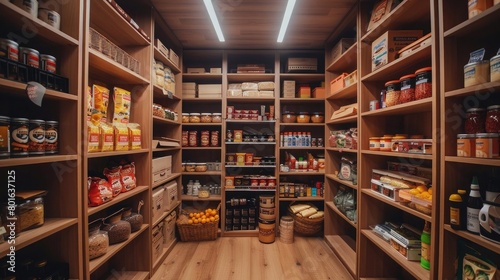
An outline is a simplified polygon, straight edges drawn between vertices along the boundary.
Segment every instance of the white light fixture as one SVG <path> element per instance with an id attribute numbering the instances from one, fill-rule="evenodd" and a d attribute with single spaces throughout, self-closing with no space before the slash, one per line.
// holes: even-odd
<path id="1" fill-rule="evenodd" d="M 283 42 L 284 36 L 286 32 L 291 16 L 293 10 L 296 2 L 296 0 L 288 0 L 287 6 L 285 12 L 281 26 L 278 37 L 277 42 L 279 43 Z"/>
<path id="2" fill-rule="evenodd" d="M 211 0 L 203 0 L 204 3 L 213 25 L 217 35 L 220 42 L 224 42 L 225 40 L 219 23 Z"/>

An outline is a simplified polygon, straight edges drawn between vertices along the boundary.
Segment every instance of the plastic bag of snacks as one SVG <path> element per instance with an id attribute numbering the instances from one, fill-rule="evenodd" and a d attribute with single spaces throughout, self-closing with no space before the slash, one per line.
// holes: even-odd
<path id="1" fill-rule="evenodd" d="M 114 103 L 114 109 L 113 124 L 117 123 L 121 123 L 125 124 L 129 123 L 130 114 L 131 100 L 131 92 L 118 87 L 114 87 L 114 93 L 113 97 Z"/>
<path id="2" fill-rule="evenodd" d="M 133 161 L 132 163 L 121 166 L 120 173 L 120 177 L 122 188 L 121 192 L 126 192 L 136 188 L 136 187 L 135 165 Z"/>
<path id="3" fill-rule="evenodd" d="M 123 186 L 122 187 L 121 176 L 121 166 L 111 168 L 105 168 L 103 172 L 103 174 L 107 177 L 108 181 L 110 184 L 112 189 L 112 193 L 113 197 L 114 197 L 121 193 Z"/>
<path id="4" fill-rule="evenodd" d="M 88 177 L 88 205 L 93 207 L 101 205 L 107 202 L 112 200 L 113 196 L 113 193 L 111 185 L 107 180 L 99 177 Z"/>
<path id="5" fill-rule="evenodd" d="M 107 120 L 107 110 L 109 102 L 109 89 L 106 88 L 102 86 L 96 85 L 94 84 L 92 88 L 93 105 L 95 110 L 93 110 L 92 119 L 92 120 L 106 122 Z"/>
<path id="6" fill-rule="evenodd" d="M 344 180 L 351 181 L 355 186 L 357 183 L 357 163 L 355 160 L 351 160 L 345 157 L 341 157 L 341 164 L 338 175 L 338 178 Z"/>

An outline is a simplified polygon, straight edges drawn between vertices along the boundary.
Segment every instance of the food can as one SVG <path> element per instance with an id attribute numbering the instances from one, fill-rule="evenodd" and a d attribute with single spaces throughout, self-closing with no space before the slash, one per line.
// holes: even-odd
<path id="1" fill-rule="evenodd" d="M 29 146 L 28 151 L 30 156 L 43 155 L 45 152 L 45 121 L 41 120 L 34 119 L 29 121 L 29 139 L 28 144 Z"/>
<path id="2" fill-rule="evenodd" d="M 289 244 L 293 243 L 294 237 L 294 221 L 292 217 L 290 216 L 282 216 L 280 220 L 279 232 L 280 234 L 280 241 L 284 243 Z"/>
<path id="3" fill-rule="evenodd" d="M 380 108 L 379 103 L 379 101 L 377 100 L 372 100 L 371 102 L 370 100 L 369 106 L 369 110 L 371 111 L 376 110 Z"/>
<path id="4" fill-rule="evenodd" d="M 259 207 L 259 218 L 261 219 L 270 220 L 274 220 L 276 216 L 275 208 L 274 207 L 270 208 Z"/>
<path id="5" fill-rule="evenodd" d="M 262 219 L 263 218 L 259 219 L 259 241 L 262 243 L 268 243 L 266 244 L 273 243 L 275 240 L 275 220 L 270 220 Z"/>
<path id="6" fill-rule="evenodd" d="M 246 153 L 245 156 L 245 165 L 253 165 L 253 153 Z"/>
<path id="7" fill-rule="evenodd" d="M 370 137 L 369 140 L 369 150 L 375 151 L 379 151 L 380 149 L 380 137 Z"/>
<path id="8" fill-rule="evenodd" d="M 500 54 L 495 56 L 490 59 L 490 80 L 491 82 L 495 82 L 500 81 Z"/>
<path id="9" fill-rule="evenodd" d="M 10 143 L 11 147 L 10 152 L 11 157 L 28 157 L 29 127 L 29 120 L 26 118 L 12 118 L 10 126 L 11 136 Z"/>
<path id="10" fill-rule="evenodd" d="M 236 153 L 236 165 L 245 165 L 245 159 L 246 153 Z"/>
<path id="11" fill-rule="evenodd" d="M 38 11 L 38 18 L 40 19 L 51 26 L 59 30 L 60 28 L 60 23 L 61 19 L 59 14 L 55 11 L 48 9 L 43 8 L 39 8 Z"/>
<path id="12" fill-rule="evenodd" d="M 56 58 L 53 56 L 45 54 L 40 54 L 41 69 L 52 73 L 56 73 Z"/>
<path id="13" fill-rule="evenodd" d="M 275 196 L 273 195 L 260 195 L 259 198 L 260 203 L 260 207 L 269 208 L 274 208 L 275 206 Z"/>
<path id="14" fill-rule="evenodd" d="M 37 17 L 38 9 L 38 1 L 36 0 L 15 0 L 10 2 L 19 7 L 29 13 L 34 17 L 36 18 Z"/>
<path id="15" fill-rule="evenodd" d="M 476 62 L 467 64 L 464 67 L 464 87 L 466 87 L 488 82 L 490 81 L 490 65 L 489 60 L 484 60 Z"/>
<path id="16" fill-rule="evenodd" d="M 58 133 L 59 125 L 58 121 L 46 121 L 45 126 L 45 154 L 57 154 L 59 153 L 58 148 Z"/>
<path id="17" fill-rule="evenodd" d="M 0 39 L 0 56 L 3 57 L 16 61 L 18 61 L 19 51 L 18 43 L 12 40 L 1 38 Z"/>
<path id="18" fill-rule="evenodd" d="M 492 0 L 468 0 L 468 15 L 469 19 L 480 14 L 482 12 L 489 8 L 493 6 Z"/>
<path id="19" fill-rule="evenodd" d="M 39 52 L 36 50 L 31 48 L 21 47 L 20 48 L 21 62 L 27 65 L 37 68 L 39 68 Z"/>
<path id="20" fill-rule="evenodd" d="M 475 142 L 476 146 L 476 151 L 475 156 L 479 158 L 493 158 L 499 156 L 499 133 L 477 133 Z"/>
<path id="21" fill-rule="evenodd" d="M 10 118 L 6 116 L 0 116 L 0 159 L 10 158 L 10 155 Z"/>
<path id="22" fill-rule="evenodd" d="M 476 148 L 475 147 L 475 134 L 458 134 L 457 137 L 457 156 L 460 157 L 475 157 L 475 152 Z"/>

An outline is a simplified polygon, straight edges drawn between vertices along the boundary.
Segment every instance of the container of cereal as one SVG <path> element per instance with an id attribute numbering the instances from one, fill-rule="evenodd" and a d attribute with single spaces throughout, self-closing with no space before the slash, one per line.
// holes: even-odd
<path id="1" fill-rule="evenodd" d="M 220 113 L 213 113 L 212 116 L 212 123 L 221 123 L 222 121 L 222 114 Z"/>
<path id="2" fill-rule="evenodd" d="M 88 242 L 89 250 L 89 259 L 91 260 L 99 257 L 106 254 L 109 246 L 109 240 L 108 233 L 99 229 L 102 223 L 101 219 L 93 222 L 89 223 L 89 238 Z"/>
<path id="3" fill-rule="evenodd" d="M 480 84 L 485 83 L 490 81 L 490 63 L 488 60 L 479 61 L 467 64 L 464 67 L 464 87 L 467 87 Z"/>
<path id="4" fill-rule="evenodd" d="M 415 99 L 417 100 L 427 98 L 432 96 L 432 67 L 427 67 L 419 69 L 415 72 Z"/>
<path id="5" fill-rule="evenodd" d="M 398 80 L 392 80 L 385 83 L 386 91 L 385 100 L 387 108 L 388 107 L 393 106 L 399 104 L 400 96 L 400 81 Z"/>

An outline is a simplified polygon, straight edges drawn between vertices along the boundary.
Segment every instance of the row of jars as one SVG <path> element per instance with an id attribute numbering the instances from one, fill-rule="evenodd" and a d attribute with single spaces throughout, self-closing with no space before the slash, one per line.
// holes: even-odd
<path id="1" fill-rule="evenodd" d="M 489 133 L 500 133 L 500 105 L 491 105 L 486 108 L 486 110 L 483 108 L 471 108 L 466 111 L 466 117 L 464 125 L 464 130 L 466 134 Z"/>
<path id="2" fill-rule="evenodd" d="M 500 133 L 478 133 L 476 134 L 457 134 L 457 157 L 493 158 L 499 158 L 500 143 L 499 139 Z"/>
<path id="3" fill-rule="evenodd" d="M 155 80 L 154 81 L 156 86 L 157 86 L 173 94 L 175 94 L 175 77 L 171 69 L 163 64 L 161 61 L 154 61 Z"/>
<path id="4" fill-rule="evenodd" d="M 199 131 L 188 131 L 182 130 L 182 137 L 181 141 L 182 147 L 220 147 L 220 140 L 219 131 L 210 131 L 206 130 L 198 132 Z"/>
<path id="5" fill-rule="evenodd" d="M 388 107 L 412 101 L 427 98 L 432 96 L 432 67 L 426 67 L 416 70 L 414 74 L 410 74 L 403 76 L 398 80 L 392 80 L 385 83 L 386 90 L 385 91 L 385 97 L 383 93 L 381 103 Z"/>
<path id="6" fill-rule="evenodd" d="M 392 135 L 386 134 L 388 135 L 384 135 L 381 137 L 370 137 L 369 140 L 369 150 L 376 151 L 393 151 L 393 147 L 395 143 L 396 142 L 403 139 L 423 139 L 423 135 L 412 135 L 408 136 L 408 134 L 400 134 Z"/>
<path id="7" fill-rule="evenodd" d="M 158 104 L 153 103 L 153 116 L 157 116 L 158 117 L 167 119 L 175 121 L 179 120 L 178 119 L 178 113 L 173 111 Z"/>
<path id="8" fill-rule="evenodd" d="M 222 121 L 222 114 L 220 113 L 182 113 L 182 123 L 221 123 Z"/>

